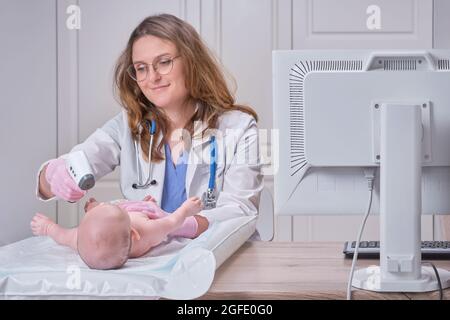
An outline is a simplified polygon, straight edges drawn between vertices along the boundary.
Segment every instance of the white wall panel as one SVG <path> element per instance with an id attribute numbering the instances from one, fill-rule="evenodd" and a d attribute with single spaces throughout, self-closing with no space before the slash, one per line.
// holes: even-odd
<path id="1" fill-rule="evenodd" d="M 450 13 L 450 1 L 446 0 L 434 0 L 434 22 L 433 47 L 437 49 L 450 49 L 450 21 L 449 17 Z"/>
<path id="2" fill-rule="evenodd" d="M 32 216 L 38 211 L 54 219 L 56 215 L 56 204 L 39 202 L 35 197 L 36 175 L 40 165 L 45 161 L 56 156 L 57 148 L 56 68 L 56 36 L 55 23 L 56 19 L 55 0 L 28 1 L 2 0 L 0 6 L 0 143 L 1 150 L 0 163 L 0 196 L 2 207 L 0 214 L 0 246 L 31 236 L 30 223 Z"/>
<path id="3" fill-rule="evenodd" d="M 273 37 L 272 0 L 228 0 L 222 2 L 222 35 L 221 54 L 222 62 L 235 78 L 237 82 L 237 100 L 241 103 L 251 105 L 262 116 L 259 122 L 259 128 L 272 128 L 271 105 L 272 100 L 271 87 L 271 52 L 274 46 Z"/>
<path id="4" fill-rule="evenodd" d="M 327 49 L 332 48 L 336 49 L 367 48 L 432 48 L 432 20 L 433 4 L 432 0 L 338 0 L 294 0 L 293 5 L 293 36 L 295 49 Z M 367 8 L 374 5 L 378 6 L 380 14 L 380 29 L 367 28 L 367 21 L 373 14 L 367 12 Z"/>

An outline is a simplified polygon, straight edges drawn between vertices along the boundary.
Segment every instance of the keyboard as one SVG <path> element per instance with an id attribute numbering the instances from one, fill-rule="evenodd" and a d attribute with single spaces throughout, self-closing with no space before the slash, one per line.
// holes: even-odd
<path id="1" fill-rule="evenodd" d="M 421 244 L 422 260 L 450 260 L 450 241 L 422 241 Z M 360 246 L 358 252 L 358 258 L 365 259 L 379 259 L 380 241 L 361 241 Z M 356 243 L 355 241 L 351 242 L 347 241 L 344 245 L 344 248 L 343 252 L 346 258 L 352 258 L 353 256 Z"/>

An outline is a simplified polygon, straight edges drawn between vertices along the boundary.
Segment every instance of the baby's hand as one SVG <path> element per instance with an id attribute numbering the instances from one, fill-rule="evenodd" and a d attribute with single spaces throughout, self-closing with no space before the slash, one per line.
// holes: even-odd
<path id="1" fill-rule="evenodd" d="M 47 235 L 49 227 L 55 224 L 51 219 L 46 216 L 39 213 L 36 213 L 32 220 L 30 224 L 32 231 L 34 235 L 43 236 Z"/>
<path id="2" fill-rule="evenodd" d="M 184 209 L 186 213 L 186 217 L 195 215 L 196 214 L 200 212 L 202 208 L 202 203 L 199 197 L 191 197 L 184 202 L 181 207 L 182 208 Z"/>
<path id="3" fill-rule="evenodd" d="M 94 198 L 89 198 L 89 200 L 85 203 L 84 210 L 86 212 L 90 210 L 99 204 L 97 200 Z"/>

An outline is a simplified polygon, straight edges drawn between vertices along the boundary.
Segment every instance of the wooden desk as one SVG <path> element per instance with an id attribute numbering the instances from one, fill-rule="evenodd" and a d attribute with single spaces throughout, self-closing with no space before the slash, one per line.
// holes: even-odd
<path id="1" fill-rule="evenodd" d="M 351 259 L 345 259 L 342 253 L 343 243 L 317 242 L 292 242 L 288 243 L 278 242 L 247 242 L 217 270 L 214 281 L 210 289 L 201 299 L 345 299 L 347 284 L 351 263 Z M 353 299 L 439 299 L 439 292 L 423 293 L 378 293 L 353 289 Z M 378 264 L 378 260 L 358 260 L 357 268 Z M 450 269 L 450 261 L 434 261 L 436 266 L 446 269 Z M 450 290 L 444 290 L 444 299 L 450 299 Z"/>

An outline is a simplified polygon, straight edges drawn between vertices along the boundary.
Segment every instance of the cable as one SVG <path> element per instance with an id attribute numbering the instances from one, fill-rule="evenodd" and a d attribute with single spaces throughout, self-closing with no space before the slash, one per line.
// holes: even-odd
<path id="1" fill-rule="evenodd" d="M 367 219 L 369 215 L 372 201 L 373 189 L 370 193 L 367 210 L 362 223 L 358 234 L 354 253 L 350 272 L 348 284 L 347 289 L 347 300 L 351 300 L 351 290 L 354 271 L 358 255 L 359 247 L 362 235 Z"/>
<path id="2" fill-rule="evenodd" d="M 370 193 L 367 206 L 367 210 L 364 217 L 358 233 L 355 249 L 352 262 L 347 289 L 347 300 L 351 300 L 351 292 L 353 276 L 358 254 L 359 247 L 362 235 L 368 216 L 369 216 L 372 203 L 373 193 L 373 189 L 375 174 L 375 168 L 364 168 L 364 174 L 368 182 L 368 188 Z"/>
<path id="3" fill-rule="evenodd" d="M 433 269 L 435 273 L 439 288 L 439 300 L 443 300 L 443 290 L 441 280 L 437 269 L 433 263 L 431 262 L 422 262 L 422 264 L 430 264 Z"/>
<path id="4" fill-rule="evenodd" d="M 356 243 L 352 262 L 347 289 L 347 300 L 351 300 L 352 296 L 351 293 L 352 283 L 354 271 L 358 255 L 359 247 L 362 236 L 368 216 L 369 216 L 372 203 L 373 193 L 374 180 L 375 176 L 375 168 L 364 168 L 364 174 L 368 182 L 368 188 L 370 192 L 366 212 L 359 230 Z M 438 283 L 439 291 L 439 300 L 443 300 L 443 290 L 441 280 L 437 269 L 432 262 L 422 262 L 422 264 L 429 264 L 433 269 Z"/>

